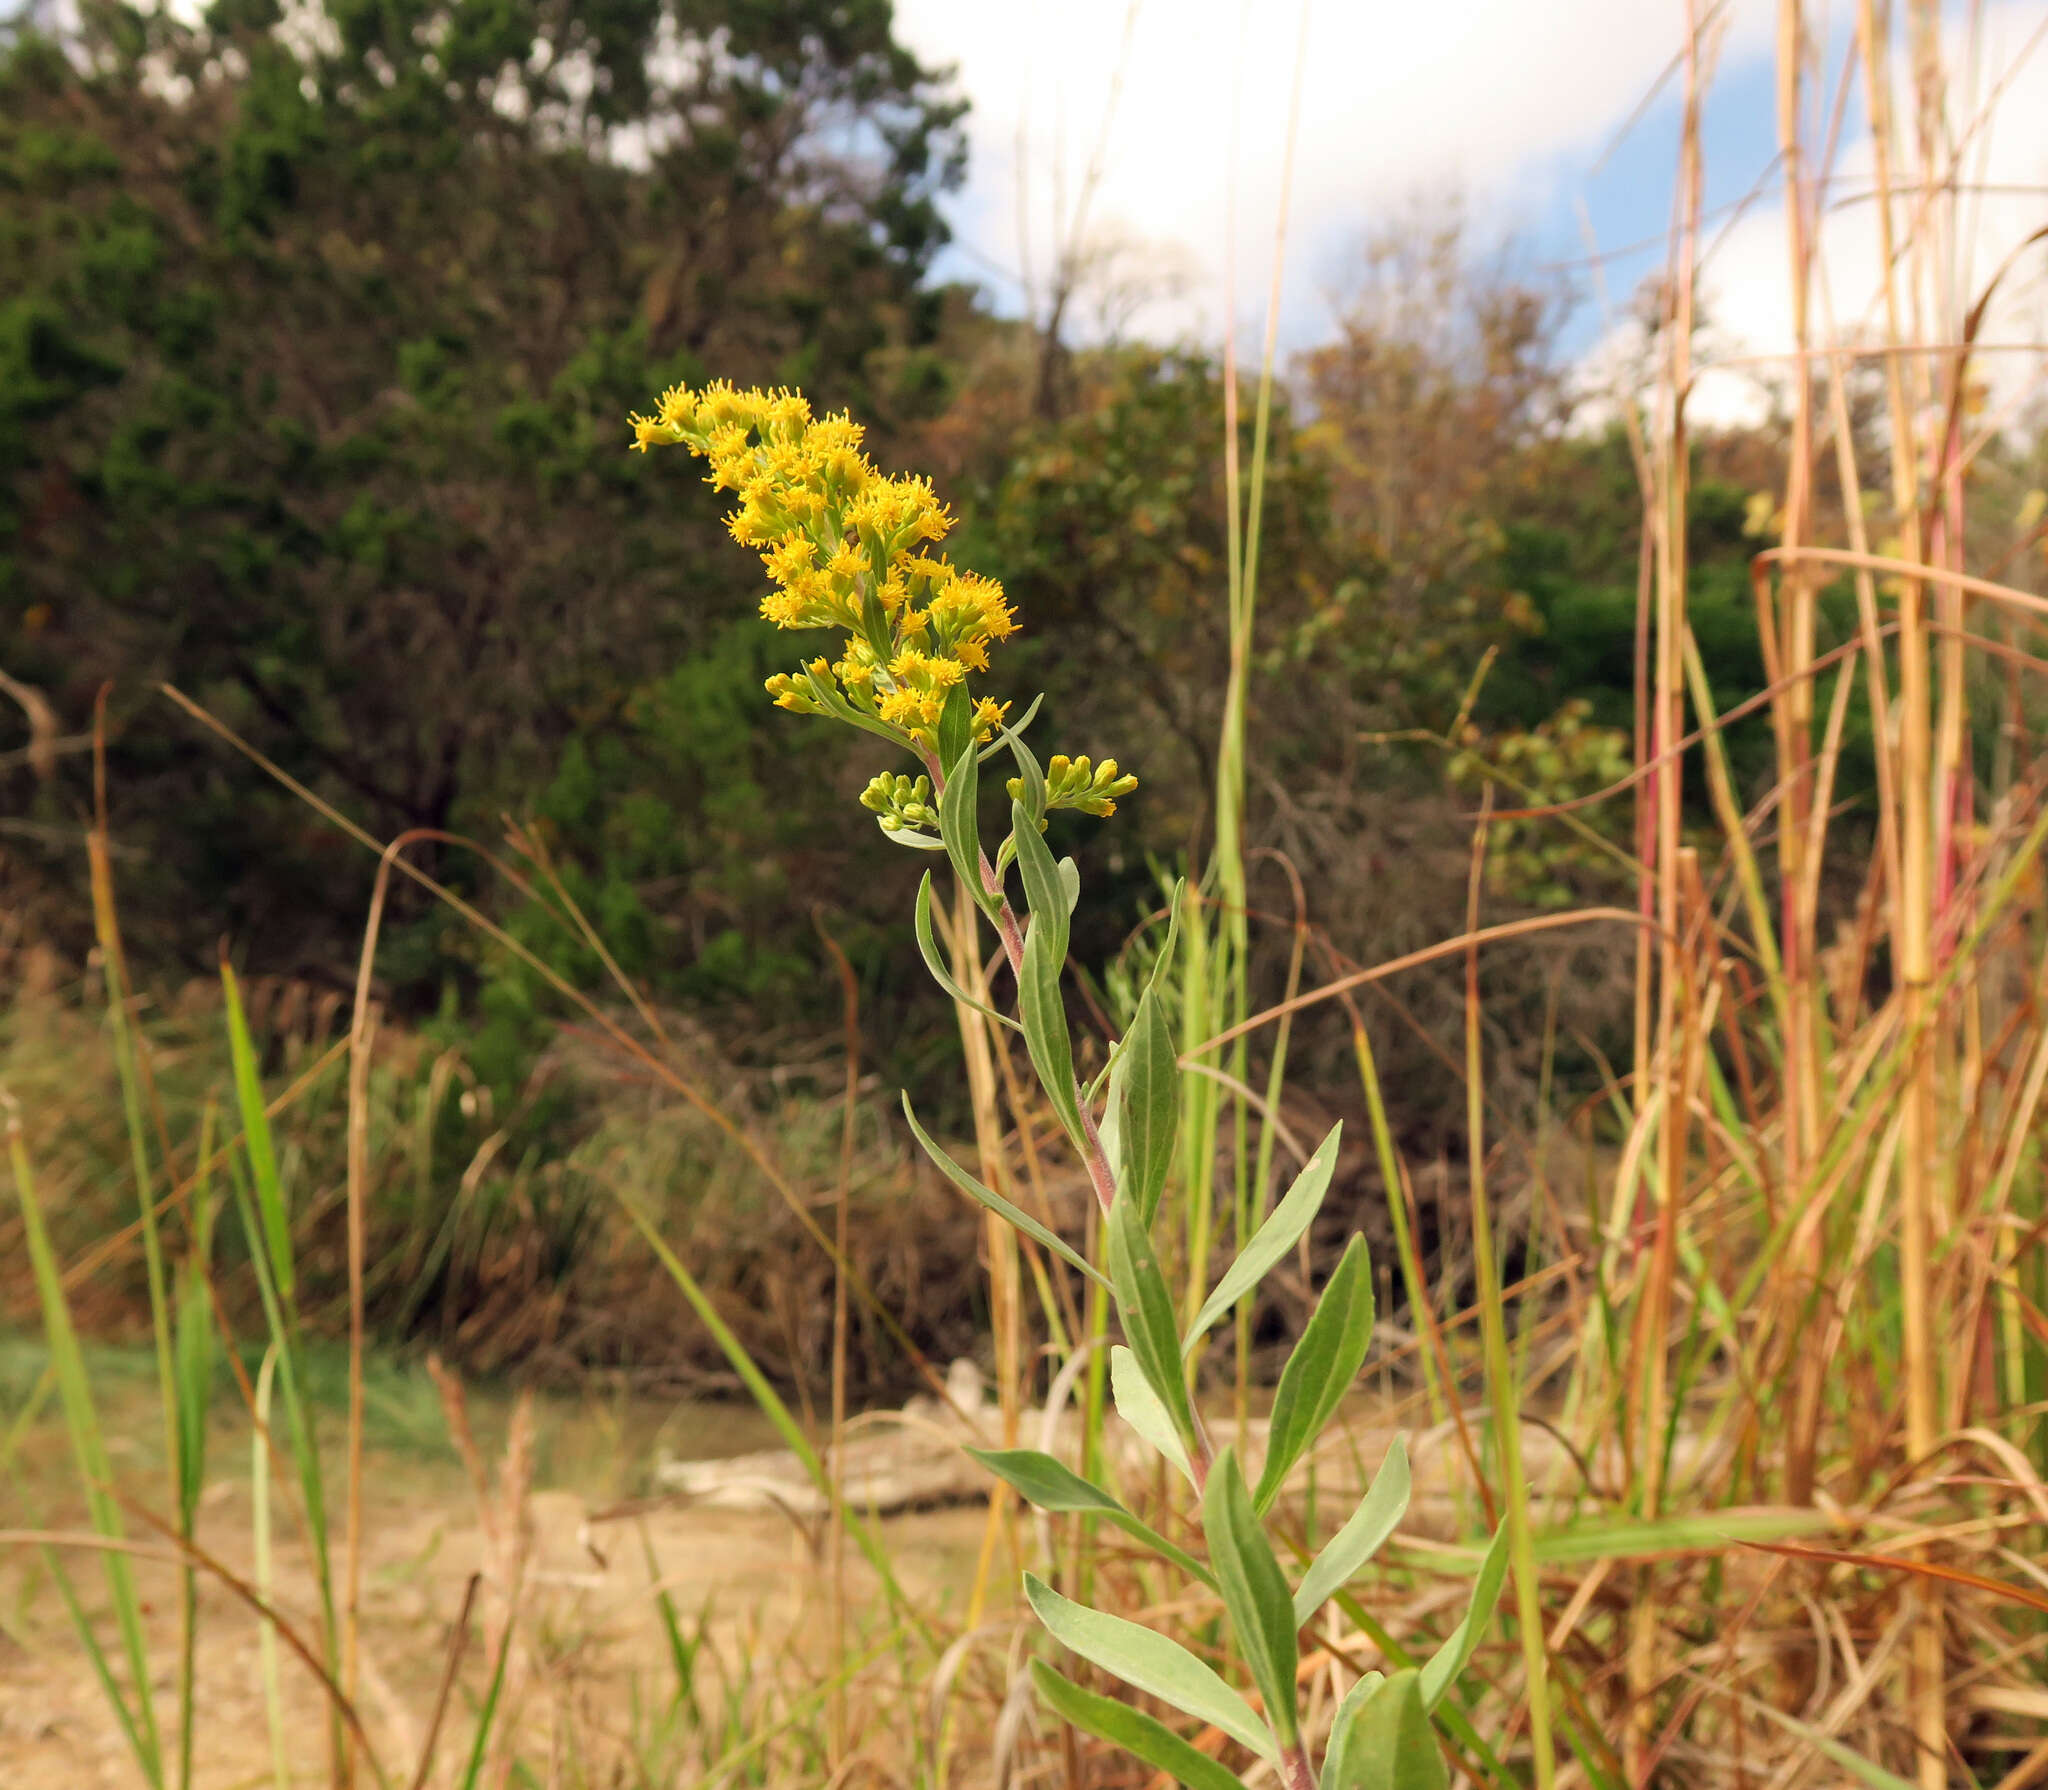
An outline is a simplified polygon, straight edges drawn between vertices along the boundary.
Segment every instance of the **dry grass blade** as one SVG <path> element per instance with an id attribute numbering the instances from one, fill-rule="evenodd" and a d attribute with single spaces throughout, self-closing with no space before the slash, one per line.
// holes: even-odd
<path id="1" fill-rule="evenodd" d="M 472 1613 L 482 1580 L 482 1573 L 471 1573 L 467 1579 L 461 1605 L 451 1631 L 447 1656 L 438 1687 L 416 1770 L 411 1785 L 411 1790 L 425 1790 L 429 1780 L 440 1734 L 456 1681 L 469 1644 Z"/>
<path id="2" fill-rule="evenodd" d="M 163 1537 L 167 1545 L 153 1556 L 188 1561 L 223 1586 L 269 1627 L 315 1677 L 335 1714 L 352 1737 L 380 1786 L 389 1783 L 357 1710 L 311 1646 L 275 1606 L 263 1599 L 247 1581 L 194 1541 L 179 1536 L 172 1527 L 133 1500 L 123 1499 L 122 1504 L 137 1520 Z M 65 1545 L 134 1551 L 113 1538 L 73 1536 Z M 0 1531 L 0 1544 L 14 1532 Z"/>
<path id="3" fill-rule="evenodd" d="M 1864 1552 L 1814 1549 L 1787 1543 L 1748 1542 L 1743 1545 L 1762 1551 L 1829 1565 L 1855 1566 L 1933 1580 L 1982 1591 L 1997 1599 L 2048 1614 L 2048 1594 L 1934 1561 Z"/>

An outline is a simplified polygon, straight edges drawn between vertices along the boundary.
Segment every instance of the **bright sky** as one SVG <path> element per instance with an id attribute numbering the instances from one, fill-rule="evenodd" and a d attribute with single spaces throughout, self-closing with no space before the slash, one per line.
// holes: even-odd
<path id="1" fill-rule="evenodd" d="M 1302 13 L 1285 0 L 986 0 L 896 0 L 900 35 L 928 61 L 955 64 L 972 103 L 970 185 L 951 210 L 958 239 L 943 272 L 981 282 L 1004 308 L 1018 308 L 1026 274 L 1044 283 L 1062 215 L 1071 218 L 1099 146 L 1102 171 L 1085 230 L 1143 245 L 1133 266 L 1179 270 L 1185 295 L 1137 313 L 1141 334 L 1216 340 L 1234 308 L 1244 349 L 1255 350 L 1264 315 Z M 1663 263 L 1680 115 L 1676 80 L 1642 108 L 1683 45 L 1684 0 L 1309 0 L 1282 316 L 1283 345 L 1302 346 L 1326 333 L 1348 260 L 1364 232 L 1420 195 L 1462 193 L 1482 242 L 1513 234 L 1533 261 L 1583 257 L 1587 226 L 1605 252 L 1647 240 L 1653 245 L 1606 267 L 1615 303 Z M 1785 231 L 1775 175 L 1774 0 L 1729 0 L 1707 112 L 1707 207 L 1732 207 L 1767 177 L 1766 191 L 1726 228 L 1702 277 L 1724 354 L 1771 349 L 1789 340 Z M 1985 180 L 2048 184 L 2048 15 L 2036 0 L 1989 0 L 1978 68 L 1957 67 L 1957 84 L 1980 94 L 2008 75 L 2012 83 L 1985 144 Z M 1874 229 L 1868 209 L 1831 223 L 1827 262 L 1836 314 L 1860 316 L 1875 289 Z M 2048 217 L 2048 197 L 1989 199 L 1970 229 L 1979 281 L 2011 245 Z M 1704 386 L 1701 406 L 1732 419 L 1758 403 L 1746 374 Z M 1849 114 L 1838 163 L 1852 189 L 1870 161 L 1860 110 Z M 1604 328 L 1596 306 L 1580 318 L 1575 346 L 1594 355 Z M 2006 381 L 2040 382 L 2039 361 L 2007 356 Z M 2025 335 L 2040 337 L 2038 255 Z M 1236 214 L 1235 301 L 1229 279 L 1233 170 Z M 1826 57 L 1833 81 L 1847 42 L 1837 34 Z"/>

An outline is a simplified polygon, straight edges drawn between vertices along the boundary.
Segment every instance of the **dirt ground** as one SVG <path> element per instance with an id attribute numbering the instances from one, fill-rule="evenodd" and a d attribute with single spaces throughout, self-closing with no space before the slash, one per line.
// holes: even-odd
<path id="1" fill-rule="evenodd" d="M 706 1637 L 699 1682 L 724 1681 L 706 1700 L 745 1694 L 755 1668 L 817 1658 L 831 1627 L 830 1573 L 816 1528 L 777 1513 L 693 1509 L 647 1499 L 657 1452 L 714 1457 L 767 1441 L 751 1412 L 583 1405 L 554 1401 L 537 1408 L 524 1525 L 509 1524 L 495 1483 L 483 1505 L 446 1437 L 433 1447 L 428 1424 L 373 1423 L 365 1460 L 359 1718 L 389 1782 L 412 1783 L 472 1574 L 482 1580 L 436 1753 L 435 1782 L 460 1783 L 503 1622 L 514 1554 L 521 1550 L 519 1618 L 500 1700 L 516 1721 L 520 1772 L 485 1769 L 481 1782 L 630 1785 L 663 1777 L 649 1755 L 651 1715 L 675 1680 L 654 1588 L 667 1590 L 688 1638 Z M 38 1549 L 17 1544 L 0 1551 L 0 1785 L 9 1790 L 125 1790 L 143 1780 Z M 275 1785 L 257 1617 L 216 1575 L 200 1575 L 193 1785 L 211 1790 Z M 974 1574 L 986 1512 L 962 1508 L 890 1519 L 888 1549 L 915 1600 L 954 1605 Z M 246 1584 L 256 1576 L 249 1425 L 224 1418 L 212 1432 L 199 1544 Z M 48 1412 L 18 1437 L 6 1527 L 83 1528 L 65 1433 Z M 180 1576 L 139 1517 L 127 1532 L 153 1555 L 134 1560 L 166 1757 L 175 1759 Z M 327 1782 L 327 1699 L 305 1664 L 281 1647 L 278 1671 L 289 1716 L 285 1775 L 295 1784 Z M 115 1470 L 140 1504 L 164 1508 L 163 1443 L 144 1399 L 132 1397 L 106 1416 Z M 304 1637 L 318 1634 L 318 1596 L 283 1482 L 274 1480 L 275 1602 Z M 121 1657 L 100 1555 L 64 1549 L 71 1581 L 113 1660 Z M 877 1588 L 851 1548 L 846 1597 L 857 1637 L 878 1615 Z M 509 1405 L 502 1398 L 477 1404 L 478 1449 L 497 1476 Z M 337 1450 L 328 1471 L 339 1567 L 343 1464 Z"/>

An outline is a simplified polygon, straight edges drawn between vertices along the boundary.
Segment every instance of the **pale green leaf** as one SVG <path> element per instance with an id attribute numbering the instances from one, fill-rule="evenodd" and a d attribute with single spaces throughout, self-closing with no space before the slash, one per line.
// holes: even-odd
<path id="1" fill-rule="evenodd" d="M 1173 1303 L 1149 1235 L 1133 1201 L 1120 1197 L 1112 1207 L 1107 1226 L 1110 1275 L 1127 1344 L 1140 1370 L 1170 1417 L 1175 1434 L 1185 1443 L 1193 1440 L 1195 1428 L 1178 1340 Z"/>
<path id="2" fill-rule="evenodd" d="M 1349 1748 L 1357 1716 L 1365 1704 L 1386 1680 L 1382 1671 L 1368 1671 L 1354 1684 L 1341 1701 L 1333 1717 L 1322 1766 L 1321 1782 L 1326 1788 L 1352 1781 L 1350 1769 Z"/>
<path id="3" fill-rule="evenodd" d="M 1218 1728 L 1268 1761 L 1277 1761 L 1278 1749 L 1273 1738 L 1246 1701 L 1206 1664 L 1171 1639 L 1148 1628 L 1068 1600 L 1029 1571 L 1023 1576 L 1027 1600 L 1049 1633 L 1065 1647 L 1136 1688 L 1157 1697 L 1180 1712 Z"/>
<path id="4" fill-rule="evenodd" d="M 1019 1014 L 1029 1054 L 1043 1090 L 1077 1149 L 1086 1150 L 1073 1068 L 1072 1044 L 1060 988 L 1069 941 L 1069 919 L 1059 871 L 1022 802 L 1013 803 L 1013 840 L 1030 916 L 1019 974 Z"/>
<path id="5" fill-rule="evenodd" d="M 1018 1010 L 1027 1050 L 1042 1088 L 1075 1148 L 1085 1153 L 1086 1147 L 1074 1077 L 1071 1039 L 1060 987 L 1064 942 L 1055 940 L 1048 929 L 1035 921 L 1026 937 L 1018 980 Z"/>
<path id="6" fill-rule="evenodd" d="M 1244 1476 L 1231 1447 L 1225 1447 L 1210 1467 L 1203 1502 L 1203 1526 L 1214 1571 L 1236 1641 L 1265 1700 L 1266 1715 L 1283 1749 L 1295 1745 L 1298 1735 L 1295 1673 L 1299 1656 L 1293 1606 L 1286 1579 L 1254 1511 Z"/>
<path id="7" fill-rule="evenodd" d="M 1282 1373 L 1271 1414 L 1267 1454 L 1254 1502 L 1261 1514 L 1272 1506 L 1290 1469 L 1319 1435 L 1360 1370 L 1370 1343 L 1375 1311 L 1364 1237 L 1354 1235 Z"/>
<path id="8" fill-rule="evenodd" d="M 936 741 L 939 763 L 944 766 L 951 766 L 972 743 L 972 712 L 974 704 L 963 679 L 949 690 L 942 706 Z"/>
<path id="9" fill-rule="evenodd" d="M 1478 1644 L 1492 1624 L 1507 1569 L 1509 1529 L 1504 1523 L 1495 1535 L 1481 1563 L 1464 1618 L 1420 1670 L 1422 1698 L 1427 1709 L 1434 1710 L 1465 1667 Z"/>
<path id="10" fill-rule="evenodd" d="M 1111 1350 L 1110 1373 L 1113 1400 L 1120 1418 L 1175 1467 L 1192 1484 L 1193 1476 L 1185 1446 L 1164 1404 L 1158 1398 L 1129 1349 L 1117 1344 Z"/>
<path id="11" fill-rule="evenodd" d="M 883 836 L 893 843 L 914 849 L 937 852 L 947 850 L 943 840 L 911 827 L 890 828 L 882 827 Z"/>
<path id="12" fill-rule="evenodd" d="M 958 876 L 978 906 L 993 916 L 1001 901 L 984 888 L 980 872 L 981 855 L 977 806 L 978 788 L 978 761 L 972 749 L 963 750 L 948 768 L 945 785 L 938 804 L 941 835 Z"/>
<path id="13" fill-rule="evenodd" d="M 1347 1725 L 1334 1770 L 1327 1755 L 1321 1790 L 1446 1790 L 1448 1776 L 1441 1747 L 1430 1724 L 1415 1670 L 1398 1672 L 1366 1695 Z"/>
<path id="14" fill-rule="evenodd" d="M 1018 739 L 1035 718 L 1044 698 L 1042 693 L 1033 698 L 1018 718 L 997 732 L 990 742 L 979 750 L 978 759 L 984 763 L 1004 750 L 1009 749 L 1012 741 Z"/>
<path id="15" fill-rule="evenodd" d="M 903 1110 L 915 1137 L 935 1165 L 965 1193 L 1106 1289 L 1110 1283 L 1062 1238 L 1006 1198 L 994 1192 L 960 1166 L 923 1130 L 911 1109 L 907 1093 L 903 1097 Z"/>
<path id="16" fill-rule="evenodd" d="M 1341 1122 L 1330 1131 L 1282 1198 L 1201 1307 L 1185 1339 L 1185 1348 L 1192 1352 L 1203 1336 L 1295 1246 L 1318 1212 L 1334 1174 L 1342 1129 Z"/>
<path id="17" fill-rule="evenodd" d="M 1036 832 L 1047 813 L 1048 792 L 1045 775 L 1035 756 L 1017 732 L 1011 732 L 1008 737 L 1009 747 L 1019 767 L 1021 788 L 1020 800 L 1029 817 L 1032 831 Z"/>
<path id="18" fill-rule="evenodd" d="M 1135 1203 L 1139 1215 L 1148 1225 L 1155 1215 L 1171 1168 L 1177 1141 L 1180 1073 L 1176 1051 L 1156 988 L 1148 987 L 1139 1003 L 1124 1049 L 1120 1090 L 1112 1092 L 1113 1101 L 1120 1097 L 1121 1170 L 1118 1185 Z"/>
<path id="19" fill-rule="evenodd" d="M 953 978 L 938 949 L 932 922 L 931 876 L 927 871 L 921 880 L 914 911 L 914 925 L 917 942 L 929 972 L 952 999 L 1013 1030 L 1022 1031 L 1017 1022 L 968 994 Z"/>
<path id="20" fill-rule="evenodd" d="M 1353 1514 L 1316 1556 L 1296 1593 L 1293 1605 L 1298 1626 L 1305 1626 L 1320 1607 L 1370 1560 L 1405 1515 L 1411 1493 L 1411 1473 L 1403 1438 L 1396 1436 L 1370 1489 Z"/>
<path id="21" fill-rule="evenodd" d="M 1051 1512 L 1096 1512 L 1149 1549 L 1210 1586 L 1216 1583 L 1210 1571 L 1192 1556 L 1147 1525 L 1116 1498 L 1048 1454 L 1028 1449 L 986 1451 L 969 1447 L 966 1452 L 1015 1489 L 1032 1505 Z"/>
<path id="22" fill-rule="evenodd" d="M 1147 1714 L 1121 1702 L 1081 1689 L 1043 1662 L 1031 1662 L 1033 1680 L 1042 1702 L 1074 1727 L 1120 1747 L 1192 1790 L 1245 1790 L 1241 1781 L 1234 1773 Z"/>

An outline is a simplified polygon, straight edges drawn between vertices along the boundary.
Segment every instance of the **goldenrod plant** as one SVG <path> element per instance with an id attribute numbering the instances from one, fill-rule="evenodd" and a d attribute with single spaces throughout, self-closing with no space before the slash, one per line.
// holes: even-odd
<path id="1" fill-rule="evenodd" d="M 847 723 L 896 743 L 916 758 L 920 773 L 876 776 L 860 799 L 896 843 L 945 853 L 975 906 L 997 933 L 1014 980 L 1015 1013 L 1000 1013 L 961 987 L 935 948 L 930 873 L 917 894 L 917 932 L 931 970 L 953 997 L 1020 1033 L 1049 1107 L 1086 1167 L 1103 1215 L 1096 1261 L 957 1164 L 904 1109 L 919 1142 L 955 1185 L 1103 1288 L 1115 1305 L 1123 1340 L 1110 1351 L 1111 1392 L 1121 1418 L 1186 1481 L 1198 1503 L 1205 1559 L 1186 1551 L 1060 1459 L 1031 1449 L 976 1452 L 993 1474 L 1045 1511 L 1093 1513 L 1217 1596 L 1254 1695 L 1249 1697 L 1171 1636 L 1070 1599 L 1027 1571 L 1024 1595 L 1049 1634 L 1078 1657 L 1238 1743 L 1294 1790 L 1447 1782 L 1429 1714 L 1460 1674 L 1493 1614 L 1508 1560 L 1498 1537 L 1476 1578 L 1468 1616 L 1425 1664 L 1361 1677 L 1338 1708 L 1314 1761 L 1297 1699 L 1298 1635 L 1370 1560 L 1406 1512 L 1410 1470 L 1397 1443 L 1355 1510 L 1292 1582 L 1275 1543 L 1271 1521 L 1290 1474 L 1321 1438 L 1360 1373 L 1373 1335 L 1374 1289 L 1363 1235 L 1352 1235 L 1278 1381 L 1264 1453 L 1253 1479 L 1236 1443 L 1214 1447 L 1193 1389 L 1200 1346 L 1305 1236 L 1332 1181 L 1341 1127 L 1334 1127 L 1229 1267 L 1183 1322 L 1158 1254 L 1179 1132 L 1181 1070 L 1164 999 L 1175 943 L 1171 926 L 1125 1033 L 1091 1081 L 1079 1077 L 1061 993 L 1080 872 L 1043 839 L 1049 813 L 1063 808 L 1105 817 L 1137 783 L 1114 762 L 1055 756 L 1044 769 L 1022 737 L 1037 705 L 1011 724 L 1010 707 L 972 688 L 1017 623 L 999 585 L 930 554 L 952 523 L 926 480 L 881 475 L 861 451 L 861 429 L 844 414 L 816 418 L 800 394 L 713 386 L 664 392 L 654 415 L 634 418 L 635 446 L 683 445 L 710 462 L 709 483 L 738 497 L 728 526 L 736 541 L 759 550 L 772 585 L 761 613 L 782 629 L 837 631 L 841 649 L 767 681 L 778 706 Z M 1086 1689 L 1041 1660 L 1032 1670 L 1044 1706 L 1198 1790 L 1238 1785 L 1234 1771 L 1144 1709 Z M 982 842 L 980 766 L 1003 750 L 1014 759 L 1007 832 L 991 855 Z"/>

